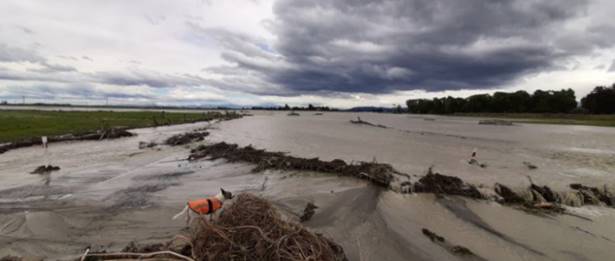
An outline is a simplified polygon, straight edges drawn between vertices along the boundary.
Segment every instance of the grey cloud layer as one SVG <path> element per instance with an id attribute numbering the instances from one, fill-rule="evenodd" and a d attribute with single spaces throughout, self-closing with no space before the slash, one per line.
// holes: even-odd
<path id="1" fill-rule="evenodd" d="M 228 50 L 222 56 L 231 66 L 214 68 L 214 71 L 236 81 L 241 78 L 246 86 L 253 80 L 270 85 L 253 92 L 271 93 L 279 92 L 283 95 L 329 91 L 345 92 L 387 93 L 399 90 L 424 89 L 431 91 L 498 87 L 528 73 L 553 69 L 559 61 L 578 55 L 584 55 L 600 47 L 611 46 L 607 32 L 614 30 L 611 26 L 594 25 L 585 32 L 566 29 L 565 24 L 586 15 L 587 0 L 556 0 L 550 1 L 528 0 L 344 0 L 281 0 L 276 3 L 274 10 L 276 17 L 270 24 L 277 40 L 272 46 L 260 41 L 222 31 L 195 28 L 196 33 L 211 35 L 219 39 Z"/>

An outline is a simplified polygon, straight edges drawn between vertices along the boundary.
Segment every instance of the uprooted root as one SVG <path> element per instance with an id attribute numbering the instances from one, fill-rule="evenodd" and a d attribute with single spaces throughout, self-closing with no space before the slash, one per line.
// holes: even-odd
<path id="1" fill-rule="evenodd" d="M 357 164 L 348 164 L 342 160 L 338 159 L 331 161 L 323 161 L 317 158 L 309 159 L 299 158 L 286 155 L 281 152 L 268 152 L 264 150 L 255 149 L 250 146 L 241 148 L 235 144 L 229 144 L 223 142 L 215 144 L 200 146 L 192 151 L 189 160 L 195 160 L 208 157 L 213 160 L 221 158 L 228 160 L 230 162 L 246 162 L 258 165 L 252 170 L 256 172 L 269 169 L 310 171 L 339 174 L 345 176 L 351 176 L 366 179 L 377 185 L 388 188 L 395 175 L 404 175 L 394 170 L 391 165 L 387 164 L 371 162 L 361 162 Z"/>
<path id="2" fill-rule="evenodd" d="M 193 226 L 193 258 L 200 260 L 347 260 L 343 251 L 342 247 L 321 235 L 309 231 L 299 224 L 284 221 L 281 216 L 272 206 L 269 202 L 250 194 L 240 194 L 232 205 L 221 213 L 220 217 L 215 222 L 211 223 L 204 218 L 197 219 Z"/>

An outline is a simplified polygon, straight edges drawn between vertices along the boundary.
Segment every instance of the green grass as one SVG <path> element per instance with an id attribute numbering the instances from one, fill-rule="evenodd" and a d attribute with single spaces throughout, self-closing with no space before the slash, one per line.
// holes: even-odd
<path id="1" fill-rule="evenodd" d="M 510 120 L 514 122 L 527 123 L 553 124 L 576 125 L 600 126 L 609 127 L 615 127 L 615 115 L 602 115 L 580 114 L 551 114 L 529 113 L 458 113 L 453 116 L 462 116 L 481 117 L 505 119 Z"/>
<path id="2" fill-rule="evenodd" d="M 195 113 L 181 113 L 138 111 L 121 112 L 101 111 L 49 111 L 27 110 L 0 110 L 0 143 L 10 142 L 27 139 L 35 137 L 60 135 L 69 133 L 76 134 L 80 134 L 90 132 L 107 127 L 120 127 L 133 128 L 150 127 L 155 126 L 156 122 L 160 125 L 165 124 L 179 124 L 220 118 L 225 115 L 219 112 Z"/>

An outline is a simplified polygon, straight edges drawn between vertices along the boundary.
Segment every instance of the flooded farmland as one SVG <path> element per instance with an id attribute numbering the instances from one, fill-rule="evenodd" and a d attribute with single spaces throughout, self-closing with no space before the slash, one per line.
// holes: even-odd
<path id="1" fill-rule="evenodd" d="M 225 142 L 285 153 L 297 157 L 327 160 L 341 159 L 347 162 L 378 162 L 391 164 L 395 169 L 416 177 L 424 175 L 429 168 L 445 175 L 456 176 L 485 190 L 492 189 L 496 182 L 513 188 L 529 186 L 529 176 L 534 183 L 565 191 L 573 183 L 599 187 L 615 184 L 615 129 L 598 127 L 515 124 L 511 126 L 479 125 L 477 118 L 358 113 L 327 113 L 299 112 L 300 116 L 291 117 L 281 112 L 254 112 L 253 116 L 217 123 L 200 123 L 132 130 L 138 136 L 106 141 L 69 142 L 50 145 L 47 151 L 38 147 L 22 148 L 0 155 L 0 255 L 20 255 L 43 256 L 53 259 L 71 259 L 79 256 L 87 246 L 118 251 L 130 242 L 158 242 L 171 238 L 185 226 L 184 220 L 170 220 L 190 199 L 215 194 L 221 186 L 235 193 L 249 192 L 265 197 L 290 218 L 297 220 L 307 202 L 312 202 L 319 207 L 313 217 L 303 225 L 331 238 L 342 246 L 351 260 L 609 260 L 615 243 L 615 210 L 605 206 L 565 207 L 571 215 L 541 215 L 499 204 L 494 201 L 428 194 L 404 194 L 374 186 L 364 180 L 306 171 L 271 170 L 252 173 L 253 165 L 242 163 L 227 163 L 224 159 L 187 161 L 191 148 L 203 143 Z M 206 127 L 211 134 L 203 141 L 184 146 L 171 147 L 162 145 L 139 149 L 139 143 L 161 143 L 170 136 Z M 424 228 L 436 233 L 453 245 L 460 245 L 472 251 L 476 256 L 456 255 L 424 235 Z M 60 165 L 60 170 L 47 175 L 29 175 L 38 165 Z M 482 166 L 467 164 L 474 151 Z M 356 118 L 384 127 L 352 124 Z"/>

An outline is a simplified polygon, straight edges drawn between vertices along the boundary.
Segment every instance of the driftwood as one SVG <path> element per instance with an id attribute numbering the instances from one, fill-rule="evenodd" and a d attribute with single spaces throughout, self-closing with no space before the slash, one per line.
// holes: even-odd
<path id="1" fill-rule="evenodd" d="M 379 124 L 373 124 L 373 123 L 361 120 L 361 118 L 359 117 L 357 117 L 357 120 L 351 120 L 349 121 L 353 124 L 364 125 L 375 127 L 382 128 L 388 128 L 387 126 Z"/>
<path id="2" fill-rule="evenodd" d="M 38 167 L 33 171 L 29 173 L 32 174 L 46 174 L 51 172 L 60 170 L 60 167 L 56 166 L 48 165 L 42 165 Z"/>

